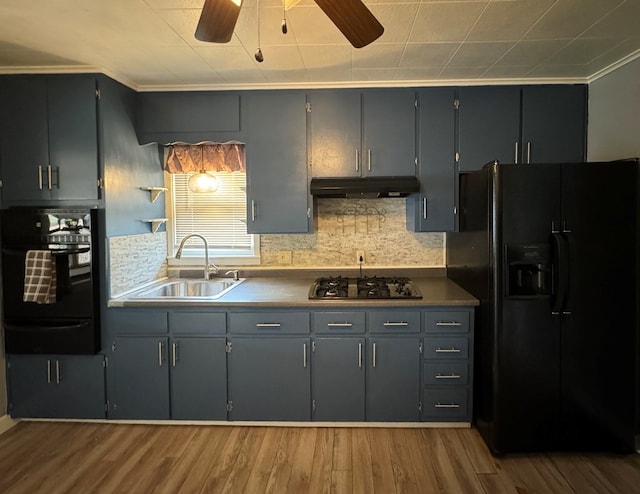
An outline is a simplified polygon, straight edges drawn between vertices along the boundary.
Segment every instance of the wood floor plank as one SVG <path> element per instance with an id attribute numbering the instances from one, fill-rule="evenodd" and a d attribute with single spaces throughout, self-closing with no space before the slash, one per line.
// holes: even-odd
<path id="1" fill-rule="evenodd" d="M 352 471 L 352 429 L 346 428 L 336 428 L 334 431 L 334 443 L 333 464 L 332 466 L 333 470 L 341 470 Z"/>
<path id="2" fill-rule="evenodd" d="M 448 456 L 448 460 L 451 464 L 456 476 L 456 478 L 461 487 L 463 492 L 471 494 L 473 493 L 484 494 L 485 491 L 477 476 L 474 466 L 470 460 L 467 453 L 467 449 L 460 440 L 457 429 L 440 429 L 438 432 Z"/>
<path id="3" fill-rule="evenodd" d="M 397 492 L 408 493 L 417 493 L 421 492 L 417 479 L 415 468 L 408 445 L 406 430 L 401 429 L 397 429 L 390 432 L 389 437 L 390 457 L 394 474 L 394 478 Z"/>
<path id="4" fill-rule="evenodd" d="M 314 428 L 301 428 L 300 431 L 294 455 L 296 461 L 293 464 L 288 486 L 288 491 L 292 493 L 301 493 L 310 491 L 311 479 L 313 469 L 316 444 L 318 433 L 318 429 Z"/>
<path id="5" fill-rule="evenodd" d="M 252 430 L 248 427 L 233 427 L 219 451 L 210 451 L 212 455 L 208 459 L 212 467 L 205 481 L 205 483 L 201 491 L 203 493 L 216 493 L 221 492 L 235 466 L 237 459 L 240 455 L 244 442 Z"/>
<path id="6" fill-rule="evenodd" d="M 260 451 L 261 446 L 265 436 L 266 430 L 260 427 L 249 428 L 249 432 L 242 445 L 233 467 L 221 492 L 227 494 L 243 492 L 245 486 Z"/>
<path id="7" fill-rule="evenodd" d="M 333 430 L 329 428 L 320 428 L 316 436 L 313 464 L 311 473 L 310 488 L 310 494 L 323 493 L 329 492 L 331 488 L 332 476 L 332 470 L 334 447 L 334 441 L 335 435 Z"/>
<path id="8" fill-rule="evenodd" d="M 612 455 L 604 454 L 602 455 L 589 455 L 589 459 L 605 478 L 621 493 L 639 492 L 640 488 L 640 455 Z"/>
<path id="9" fill-rule="evenodd" d="M 614 494 L 618 492 L 617 488 L 607 479 L 589 459 L 583 456 L 560 454 L 555 454 L 551 456 L 551 460 L 558 470 L 567 481 L 574 491 L 578 493 L 607 494 Z"/>
<path id="10" fill-rule="evenodd" d="M 497 473 L 496 465 L 491 453 L 476 429 L 454 429 L 458 441 L 462 443 L 468 457 L 474 469 L 477 474 L 493 474 Z"/>
<path id="11" fill-rule="evenodd" d="M 352 481 L 354 494 L 364 494 L 374 492 L 372 463 L 370 438 L 366 428 L 359 428 L 352 431 Z"/>
<path id="12" fill-rule="evenodd" d="M 435 492 L 453 493 L 464 492 L 457 478 L 456 473 L 449 459 L 446 449 L 437 429 L 422 429 L 423 440 L 422 443 L 423 451 L 423 455 L 434 475 L 434 482 L 433 487 Z"/>
<path id="13" fill-rule="evenodd" d="M 274 463 L 278 448 L 284 428 L 268 428 L 266 431 L 253 467 L 250 472 L 244 490 L 247 493 L 264 493 L 268 483 Z"/>
<path id="14" fill-rule="evenodd" d="M 348 470 L 334 470 L 332 473 L 330 492 L 332 494 L 351 494 L 353 486 L 352 471 Z"/>
<path id="15" fill-rule="evenodd" d="M 370 444 L 376 443 L 376 447 L 371 447 L 371 457 L 373 477 L 374 493 L 388 494 L 396 492 L 395 477 L 390 452 L 389 430 L 381 428 L 372 428 L 367 430 L 370 436 Z"/>
<path id="16" fill-rule="evenodd" d="M 575 492 L 562 475 L 553 464 L 551 458 L 543 454 L 537 454 L 526 456 L 511 456 L 499 459 L 498 462 L 513 481 L 516 488 L 521 492 L 527 492 L 536 493 L 538 492 L 563 494 Z"/>
<path id="17" fill-rule="evenodd" d="M 284 428 L 282 432 L 275 456 L 270 475 L 264 493 L 270 493 L 279 494 L 287 491 L 293 468 L 293 465 L 296 461 L 295 454 L 296 446 L 299 440 L 299 430 L 295 428 Z"/>

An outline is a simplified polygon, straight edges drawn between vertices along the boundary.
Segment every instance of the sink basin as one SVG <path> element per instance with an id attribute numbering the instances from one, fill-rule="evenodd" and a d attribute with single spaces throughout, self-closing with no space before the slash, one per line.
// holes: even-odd
<path id="1" fill-rule="evenodd" d="M 236 286 L 241 283 L 245 279 L 236 280 L 224 278 L 216 278 L 207 281 L 191 279 L 170 280 L 152 288 L 135 295 L 136 299 L 180 299 L 211 300 L 216 299 L 227 293 Z"/>

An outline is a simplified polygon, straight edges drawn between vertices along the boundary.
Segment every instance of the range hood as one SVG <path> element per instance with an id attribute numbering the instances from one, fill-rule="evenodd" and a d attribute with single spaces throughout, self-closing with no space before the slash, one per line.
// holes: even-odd
<path id="1" fill-rule="evenodd" d="M 310 185 L 310 193 L 316 197 L 339 198 L 365 198 L 388 197 L 405 197 L 410 194 L 418 192 L 420 187 L 418 179 L 414 176 L 389 176 L 387 177 L 368 177 L 312 178 Z"/>

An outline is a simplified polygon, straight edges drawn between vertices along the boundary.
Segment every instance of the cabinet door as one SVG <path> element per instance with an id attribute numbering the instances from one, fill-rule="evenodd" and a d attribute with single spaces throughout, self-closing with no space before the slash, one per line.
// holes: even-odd
<path id="1" fill-rule="evenodd" d="M 361 147 L 361 97 L 359 91 L 345 90 L 327 91 L 320 90 L 309 92 L 307 98 L 310 105 L 310 111 L 308 118 L 310 133 L 310 146 L 312 175 L 316 177 L 333 177 L 360 176 L 362 159 L 360 151 Z"/>
<path id="2" fill-rule="evenodd" d="M 251 93 L 243 97 L 243 110 L 246 114 L 247 198 L 247 232 L 252 233 L 307 233 L 310 227 L 309 200 L 307 173 L 306 124 L 306 98 L 304 92 L 276 91 Z"/>
<path id="3" fill-rule="evenodd" d="M 586 85 L 551 85 L 549 86 L 525 86 L 522 90 L 522 163 L 548 163 L 581 162 L 585 160 L 586 145 L 586 126 L 585 111 L 587 99 L 586 94 Z"/>
<path id="4" fill-rule="evenodd" d="M 364 92 L 362 106 L 364 143 L 362 151 L 362 176 L 404 176 L 416 174 L 416 96 L 414 90 L 406 89 L 372 89 Z"/>
<path id="5" fill-rule="evenodd" d="M 488 162 L 496 160 L 502 163 L 518 162 L 519 150 L 520 106 L 520 88 L 515 86 L 481 86 L 459 88 L 459 141 L 458 146 L 460 171 L 469 171 L 481 169 Z"/>
<path id="6" fill-rule="evenodd" d="M 310 419 L 310 339 L 302 337 L 273 337 L 233 338 L 232 349 L 228 356 L 229 400 L 232 406 L 230 420 L 271 420 L 286 421 L 290 420 L 301 421 Z"/>
<path id="7" fill-rule="evenodd" d="M 57 355 L 46 356 L 22 355 L 10 355 L 9 360 L 9 374 L 10 412 L 13 417 L 54 418 L 105 418 L 104 356 L 100 355 L 65 356 Z"/>
<path id="8" fill-rule="evenodd" d="M 164 337 L 120 337 L 115 340 L 112 360 L 110 364 L 115 368 L 111 370 L 114 381 L 110 418 L 119 419 L 169 419 L 169 383 L 168 340 Z"/>
<path id="9" fill-rule="evenodd" d="M 47 198 L 49 193 L 43 180 L 43 172 L 49 163 L 47 113 L 47 101 L 46 78 L 30 76 L 10 76 L 3 79 L 0 94 L 0 112 L 3 117 L 0 121 L 0 163 L 2 167 L 2 196 L 4 202 L 26 201 Z"/>
<path id="10" fill-rule="evenodd" d="M 368 355 L 366 416 L 368 421 L 419 421 L 420 366 L 419 337 L 370 337 Z"/>
<path id="11" fill-rule="evenodd" d="M 419 91 L 419 131 L 418 136 L 420 193 L 411 195 L 407 200 L 408 228 L 418 232 L 440 232 L 453 231 L 455 224 L 454 208 L 455 204 L 455 115 L 454 102 L 455 96 L 453 88 L 426 88 Z"/>
<path id="12" fill-rule="evenodd" d="M 213 338 L 201 337 L 199 338 L 182 338 L 170 340 L 171 378 L 171 418 L 182 420 L 226 420 L 227 416 L 226 369 L 226 338 Z"/>
<path id="13" fill-rule="evenodd" d="M 49 160 L 47 164 L 51 165 L 53 185 L 50 196 L 54 199 L 96 199 L 98 195 L 98 164 L 97 119 L 96 115 L 97 103 L 95 78 L 90 76 L 51 76 L 47 80 L 48 98 L 49 147 Z"/>
<path id="14" fill-rule="evenodd" d="M 313 419 L 319 421 L 364 421 L 365 415 L 365 402 L 364 398 L 365 382 L 365 365 L 364 360 L 365 342 L 364 338 L 316 338 L 313 345 Z"/>
<path id="15" fill-rule="evenodd" d="M 33 418 L 52 417 L 56 416 L 54 408 L 54 399 L 52 381 L 52 358 L 44 356 L 20 355 L 8 355 L 8 372 L 9 414 L 15 418 L 29 417 Z"/>

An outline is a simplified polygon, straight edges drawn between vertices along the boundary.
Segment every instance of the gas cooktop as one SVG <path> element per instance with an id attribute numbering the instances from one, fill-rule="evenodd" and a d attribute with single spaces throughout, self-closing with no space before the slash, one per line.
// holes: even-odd
<path id="1" fill-rule="evenodd" d="M 386 277 L 368 276 L 353 278 L 337 276 L 339 277 L 324 277 L 316 279 L 309 290 L 309 299 L 334 300 L 359 299 L 421 299 L 422 295 L 408 277 Z"/>

